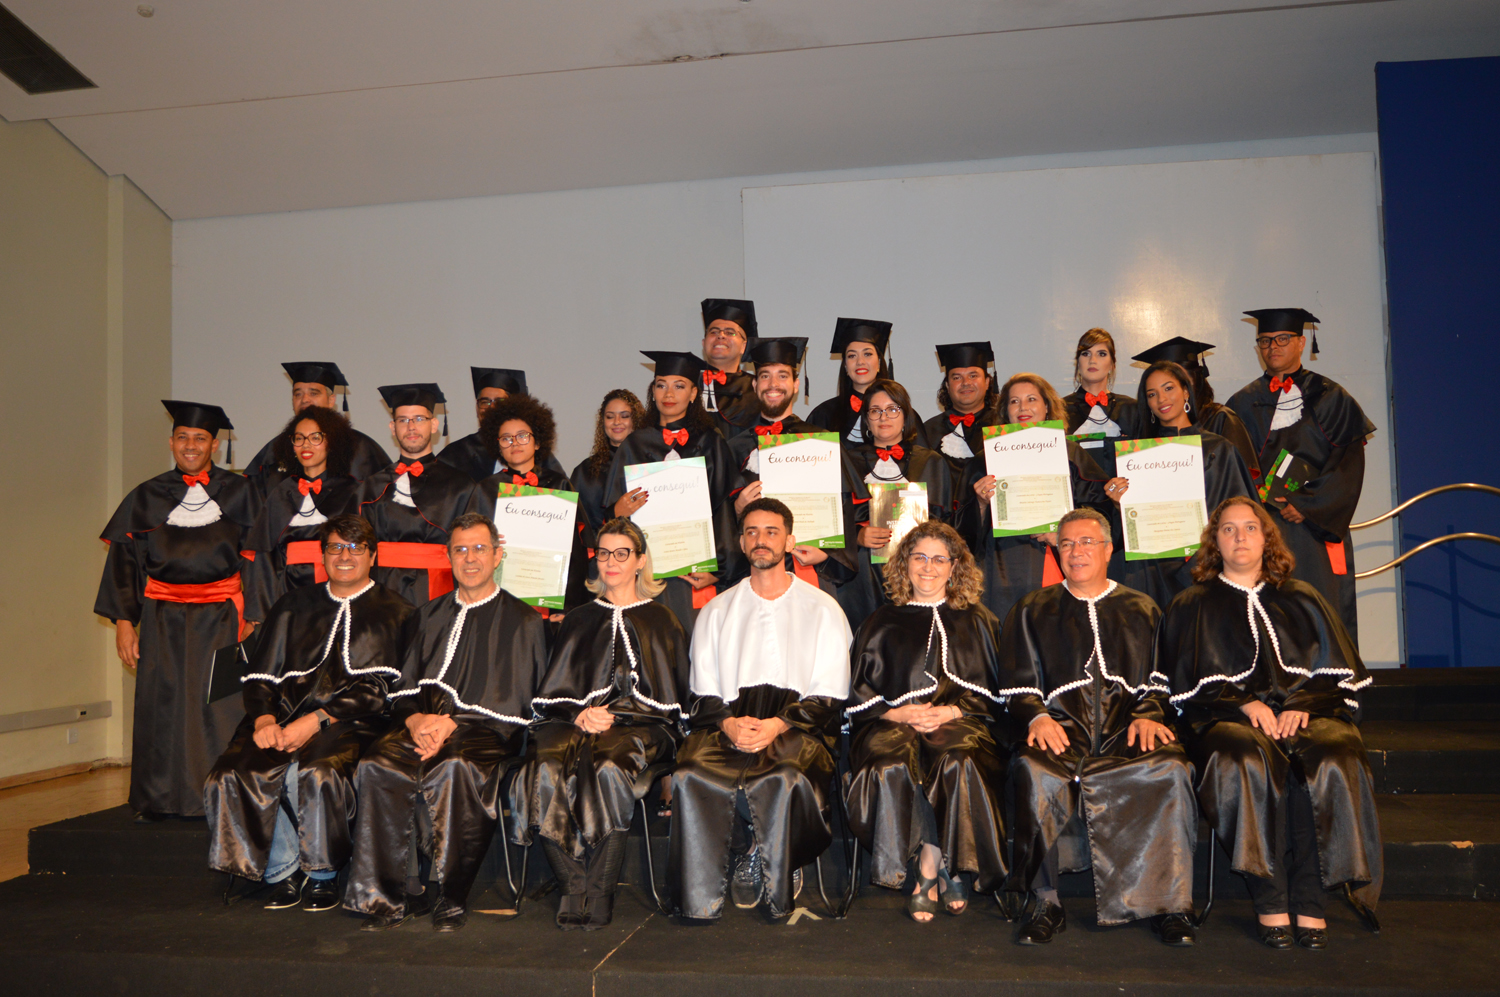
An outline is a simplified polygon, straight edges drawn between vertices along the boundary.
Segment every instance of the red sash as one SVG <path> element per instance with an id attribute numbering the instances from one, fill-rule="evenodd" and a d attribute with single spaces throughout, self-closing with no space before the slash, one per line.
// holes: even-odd
<path id="1" fill-rule="evenodd" d="M 322 544 L 318 541 L 310 540 L 288 542 L 287 546 L 286 563 L 290 565 L 297 564 L 312 564 L 315 569 L 315 581 L 320 584 L 328 582 L 328 578 L 323 559 Z"/>
<path id="2" fill-rule="evenodd" d="M 1065 579 L 1056 558 L 1053 549 L 1050 545 L 1044 545 L 1044 564 L 1042 586 L 1045 587 L 1060 583 Z"/>
<path id="3" fill-rule="evenodd" d="M 240 576 L 236 574 L 214 582 L 198 584 L 176 584 L 164 582 L 148 577 L 144 593 L 145 597 L 156 600 L 188 604 L 210 604 L 229 601 L 234 604 L 237 614 L 239 627 L 236 637 L 243 639 L 245 632 L 243 589 Z"/>
<path id="4" fill-rule="evenodd" d="M 398 542 L 379 542 L 377 549 L 378 565 L 390 568 L 413 568 L 426 570 L 428 574 L 428 600 L 434 599 L 452 591 L 455 586 L 446 546 L 441 544 Z"/>

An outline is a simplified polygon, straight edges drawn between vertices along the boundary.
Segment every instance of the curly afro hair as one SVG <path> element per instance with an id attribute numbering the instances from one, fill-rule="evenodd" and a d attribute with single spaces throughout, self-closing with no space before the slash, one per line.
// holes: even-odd
<path id="1" fill-rule="evenodd" d="M 494 460 L 501 460 L 498 439 L 500 427 L 507 421 L 519 420 L 527 424 L 536 443 L 538 462 L 544 461 L 552 456 L 556 440 L 556 426 L 553 411 L 549 406 L 526 394 L 512 393 L 492 406 L 482 419 L 479 429 L 481 440 L 487 452 Z"/>
<path id="2" fill-rule="evenodd" d="M 282 473 L 301 473 L 291 438 L 298 424 L 304 421 L 313 421 L 328 439 L 327 473 L 336 476 L 349 476 L 355 447 L 354 432 L 347 418 L 333 409 L 311 406 L 295 414 L 287 423 L 273 445 L 273 457 Z"/>

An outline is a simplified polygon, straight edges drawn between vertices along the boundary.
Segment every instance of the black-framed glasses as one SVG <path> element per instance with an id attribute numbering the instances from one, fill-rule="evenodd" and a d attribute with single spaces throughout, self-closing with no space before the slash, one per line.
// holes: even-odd
<path id="1" fill-rule="evenodd" d="M 909 555 L 910 562 L 920 567 L 930 565 L 934 567 L 941 568 L 950 564 L 953 559 L 945 555 L 930 555 L 918 552 L 914 552 Z"/>
<path id="2" fill-rule="evenodd" d="M 338 555 L 346 552 L 356 556 L 363 555 L 371 550 L 371 545 L 364 543 L 346 543 L 330 542 L 323 546 L 324 553 Z"/>
<path id="3" fill-rule="evenodd" d="M 315 432 L 308 434 L 293 434 L 290 438 L 295 447 L 300 447 L 305 445 L 320 446 L 325 443 L 327 437 L 325 433 L 321 432 Z"/>
<path id="4" fill-rule="evenodd" d="M 1286 332 L 1274 335 L 1258 336 L 1255 341 L 1257 348 L 1263 351 L 1274 346 L 1280 348 L 1286 347 L 1294 337 L 1299 337 L 1303 333 L 1293 333 Z"/>
<path id="5" fill-rule="evenodd" d="M 394 422 L 400 426 L 415 425 L 419 427 L 429 422 L 435 421 L 435 417 L 418 415 L 419 416 L 399 417 L 395 417 Z"/>
<path id="6" fill-rule="evenodd" d="M 612 560 L 623 563 L 631 557 L 640 553 L 630 547 L 613 549 L 601 547 L 593 548 L 596 559 L 601 562 Z"/>
<path id="7" fill-rule="evenodd" d="M 1105 540 L 1085 537 L 1075 540 L 1063 540 L 1056 545 L 1060 552 L 1066 553 L 1076 548 L 1085 551 L 1091 551 L 1095 548 L 1101 548 L 1110 542 Z"/>

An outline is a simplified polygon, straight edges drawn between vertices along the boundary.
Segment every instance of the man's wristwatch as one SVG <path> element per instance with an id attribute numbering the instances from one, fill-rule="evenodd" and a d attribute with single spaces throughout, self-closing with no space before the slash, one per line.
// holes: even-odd
<path id="1" fill-rule="evenodd" d="M 319 731 L 325 730 L 335 722 L 325 711 L 320 710 L 315 713 L 319 720 Z"/>

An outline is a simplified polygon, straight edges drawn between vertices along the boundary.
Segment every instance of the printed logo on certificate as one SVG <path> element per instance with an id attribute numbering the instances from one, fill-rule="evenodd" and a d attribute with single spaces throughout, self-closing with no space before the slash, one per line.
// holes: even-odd
<path id="1" fill-rule="evenodd" d="M 841 466 L 842 456 L 838 435 L 830 432 L 759 437 L 757 455 L 763 496 L 783 501 L 793 514 L 794 532 L 798 544 L 825 549 L 841 549 L 845 547 Z"/>
<path id="2" fill-rule="evenodd" d="M 1040 534 L 1055 531 L 1060 518 L 1073 508 L 1070 464 L 1068 458 L 1066 430 L 1063 421 L 1050 421 L 1026 425 L 1012 424 L 985 427 L 983 447 L 987 473 L 996 477 L 996 489 L 991 501 L 993 535 L 997 537 Z"/>
<path id="3" fill-rule="evenodd" d="M 718 571 L 716 547 L 705 458 L 701 456 L 625 466 L 626 491 L 645 488 L 649 500 L 630 517 L 644 532 L 653 561 L 655 579 L 674 577 L 700 571 Z"/>
<path id="4" fill-rule="evenodd" d="M 1130 481 L 1121 503 L 1126 560 L 1185 558 L 1198 551 L 1207 518 L 1201 435 L 1188 435 L 1155 439 L 1125 440 L 1115 443 L 1117 475 Z"/>
<path id="5" fill-rule="evenodd" d="M 929 502 L 926 483 L 889 482 L 866 484 L 870 494 L 869 521 L 872 528 L 890 528 L 893 533 L 885 546 L 871 550 L 871 564 L 883 564 L 888 562 L 905 536 L 919 524 L 927 521 L 929 514 Z"/>
<path id="6" fill-rule="evenodd" d="M 564 609 L 564 599 L 577 518 L 578 492 L 501 483 L 498 487 L 494 521 L 505 542 L 502 560 L 495 573 L 496 583 L 512 595 L 531 605 L 554 609 Z"/>

